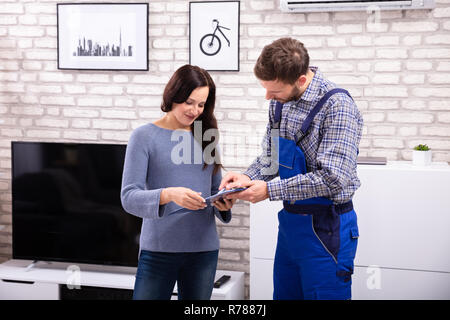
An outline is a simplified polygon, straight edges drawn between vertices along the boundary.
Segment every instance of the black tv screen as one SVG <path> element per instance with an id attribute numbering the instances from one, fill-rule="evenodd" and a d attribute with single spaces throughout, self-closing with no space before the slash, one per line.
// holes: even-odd
<path id="1" fill-rule="evenodd" d="M 125 212 L 121 206 L 120 195 L 121 184 L 126 145 L 34 142 L 12 142 L 12 248 L 14 259 L 20 259 L 128 266 L 137 266 L 141 219 Z"/>

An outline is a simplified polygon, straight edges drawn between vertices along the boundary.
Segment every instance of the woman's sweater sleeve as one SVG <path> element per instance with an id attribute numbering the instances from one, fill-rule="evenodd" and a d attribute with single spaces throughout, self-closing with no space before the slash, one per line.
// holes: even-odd
<path id="1" fill-rule="evenodd" d="M 121 197 L 122 207 L 129 213 L 142 218 L 158 219 L 164 216 L 166 205 L 159 205 L 162 188 L 151 190 L 146 190 L 146 180 L 148 173 L 148 166 L 150 154 L 147 144 L 140 133 L 139 129 L 133 132 L 129 140 L 126 151 L 122 180 Z"/>
<path id="2" fill-rule="evenodd" d="M 212 175 L 211 193 L 212 195 L 217 193 L 222 179 L 221 169 L 219 169 L 216 174 Z M 214 212 L 216 216 L 220 220 L 225 223 L 229 223 L 230 222 L 232 217 L 232 213 L 231 210 L 224 211 L 220 211 L 215 207 L 213 207 Z"/>

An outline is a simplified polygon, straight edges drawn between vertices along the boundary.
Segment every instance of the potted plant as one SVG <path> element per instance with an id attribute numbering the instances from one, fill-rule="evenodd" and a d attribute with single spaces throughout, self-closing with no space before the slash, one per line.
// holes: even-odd
<path id="1" fill-rule="evenodd" d="M 415 146 L 413 150 L 413 157 L 412 155 L 414 165 L 419 165 L 423 166 L 426 165 L 430 165 L 432 161 L 432 156 L 431 149 L 425 144 L 420 144 L 416 146 Z"/>

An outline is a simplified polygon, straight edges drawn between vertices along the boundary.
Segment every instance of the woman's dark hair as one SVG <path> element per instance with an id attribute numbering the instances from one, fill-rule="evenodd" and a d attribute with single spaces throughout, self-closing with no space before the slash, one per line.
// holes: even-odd
<path id="1" fill-rule="evenodd" d="M 197 141 L 202 145 L 202 152 L 213 141 L 204 141 L 203 137 L 205 132 L 209 129 L 217 129 L 216 134 L 214 137 L 214 143 L 218 145 L 218 130 L 217 121 L 214 115 L 216 88 L 213 80 L 207 71 L 197 66 L 186 64 L 175 71 L 164 90 L 161 108 L 163 112 L 170 112 L 174 103 L 180 104 L 185 102 L 196 88 L 208 86 L 209 90 L 208 96 L 205 103 L 203 113 L 191 125 L 191 130 L 194 134 L 194 125 L 196 121 L 201 121 L 202 125 L 202 133 L 201 137 L 195 137 L 201 139 L 201 141 Z M 222 166 L 220 163 L 218 152 L 216 157 L 217 148 L 211 151 L 211 155 L 215 160 L 213 174 L 215 174 Z M 207 168 L 207 163 L 204 163 L 203 169 Z"/>

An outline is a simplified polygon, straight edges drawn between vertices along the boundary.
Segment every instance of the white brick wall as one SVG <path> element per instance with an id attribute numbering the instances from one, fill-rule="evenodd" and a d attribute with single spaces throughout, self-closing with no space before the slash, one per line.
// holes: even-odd
<path id="1" fill-rule="evenodd" d="M 379 22 L 375 17 L 364 12 L 285 14 L 278 11 L 279 0 L 241 0 L 241 25 L 240 72 L 211 72 L 218 88 L 217 115 L 222 133 L 222 145 L 225 168 L 244 169 L 258 152 L 267 117 L 267 103 L 264 99 L 264 93 L 252 73 L 252 68 L 263 46 L 281 36 L 292 36 L 304 42 L 310 50 L 313 65 L 319 66 L 325 75 L 351 92 L 363 114 L 365 121 L 364 135 L 360 146 L 362 155 L 385 156 L 392 160 L 410 160 L 413 145 L 420 142 L 429 144 L 434 151 L 433 156 L 434 161 L 450 161 L 450 21 L 450 0 L 436 0 L 437 8 L 429 11 L 401 11 L 381 12 Z M 56 2 L 74 2 L 70 0 L 6 0 L 0 4 L 0 173 L 0 225 L 6 226 L 0 232 L 0 261 L 11 257 L 10 140 L 26 140 L 125 143 L 134 128 L 162 116 L 159 108 L 161 94 L 165 84 L 175 69 L 189 61 L 188 1 L 150 1 L 149 52 L 151 69 L 147 72 L 69 71 L 56 70 Z M 248 272 L 248 241 L 249 215 L 248 204 L 239 203 L 234 210 L 234 219 L 230 225 L 218 224 L 222 243 L 219 267 Z M 133 0 L 109 0 L 108 2 L 136 2 Z"/>

